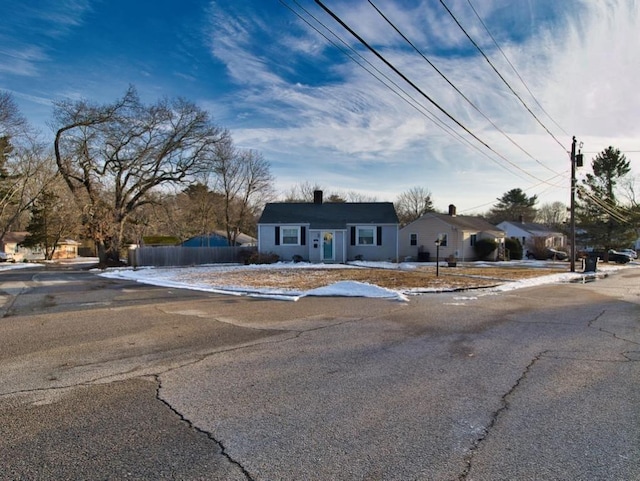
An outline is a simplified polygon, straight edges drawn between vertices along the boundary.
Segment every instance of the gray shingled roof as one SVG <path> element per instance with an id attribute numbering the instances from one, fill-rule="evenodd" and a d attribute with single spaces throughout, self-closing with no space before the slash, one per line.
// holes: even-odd
<path id="1" fill-rule="evenodd" d="M 551 229 L 543 224 L 528 222 L 510 221 L 506 221 L 511 225 L 519 228 L 530 233 L 540 233 L 557 234 L 561 234 L 561 232 L 557 230 Z"/>
<path id="2" fill-rule="evenodd" d="M 445 214 L 433 214 L 434 216 L 439 218 L 444 221 L 461 229 L 469 231 L 488 232 L 503 232 L 500 228 L 479 217 L 471 216 L 453 216 Z"/>
<path id="3" fill-rule="evenodd" d="M 257 224 L 309 224 L 311 229 L 345 229 L 348 224 L 395 224 L 399 222 L 393 203 L 389 202 L 374 202 L 370 203 L 270 203 L 266 205 Z"/>

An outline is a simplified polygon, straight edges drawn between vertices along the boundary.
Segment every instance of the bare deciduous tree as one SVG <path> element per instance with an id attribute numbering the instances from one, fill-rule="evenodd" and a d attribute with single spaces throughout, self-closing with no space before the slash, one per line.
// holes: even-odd
<path id="1" fill-rule="evenodd" d="M 416 186 L 400 194 L 394 204 L 401 226 L 407 225 L 420 217 L 426 213 L 434 211 L 434 208 L 430 191 L 423 187 Z"/>
<path id="2" fill-rule="evenodd" d="M 551 228 L 560 229 L 567 220 L 568 212 L 568 208 L 563 202 L 555 202 L 551 203 L 547 203 L 542 205 L 537 211 L 535 221 Z"/>
<path id="3" fill-rule="evenodd" d="M 229 138 L 225 142 L 221 142 L 216 145 L 216 152 L 213 172 L 215 176 L 214 192 L 221 194 L 224 214 L 223 222 L 229 244 L 233 246 L 239 233 L 253 233 L 255 229 L 255 222 L 259 209 L 274 197 L 273 186 L 273 180 L 268 162 L 257 151 L 237 149 Z"/>
<path id="4" fill-rule="evenodd" d="M 187 183 L 209 168 L 217 144 L 229 137 L 226 131 L 214 125 L 206 112 L 184 99 L 162 100 L 147 106 L 141 102 L 134 88 L 130 87 L 122 98 L 110 104 L 95 105 L 83 100 L 55 103 L 54 116 L 56 131 L 54 149 L 58 168 L 84 214 L 84 223 L 91 238 L 95 241 L 101 262 L 119 262 L 126 222 L 137 209 L 154 201 L 154 193 L 159 187 Z"/>
<path id="5" fill-rule="evenodd" d="M 0 92 L 0 240 L 8 231 L 26 227 L 29 211 L 33 204 L 45 187 L 56 174 L 52 157 L 38 140 L 35 134 L 19 111 L 16 104 L 8 93 Z"/>
<path id="6" fill-rule="evenodd" d="M 308 181 L 304 181 L 304 182 L 297 184 L 290 188 L 288 192 L 285 193 L 285 202 L 314 202 L 314 191 L 324 191 L 325 189 L 321 184 L 317 183 L 313 183 Z"/>

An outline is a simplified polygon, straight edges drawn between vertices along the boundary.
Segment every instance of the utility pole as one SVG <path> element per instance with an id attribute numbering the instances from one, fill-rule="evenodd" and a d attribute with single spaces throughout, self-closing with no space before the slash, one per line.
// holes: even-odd
<path id="1" fill-rule="evenodd" d="M 571 160 L 571 177 L 570 200 L 570 240 L 571 244 L 570 255 L 570 271 L 575 273 L 575 204 L 576 182 L 576 163 L 575 159 L 576 143 L 576 138 L 574 135 L 572 139 L 570 162 Z"/>

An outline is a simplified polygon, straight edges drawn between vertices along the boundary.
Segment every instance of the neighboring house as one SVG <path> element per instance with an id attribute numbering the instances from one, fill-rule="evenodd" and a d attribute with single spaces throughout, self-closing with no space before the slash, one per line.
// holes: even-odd
<path id="1" fill-rule="evenodd" d="M 19 245 L 27 236 L 29 232 L 7 232 L 3 237 L 2 241 L 0 241 L 0 250 L 6 253 L 9 259 L 19 262 L 34 255 L 40 254 L 40 258 L 44 258 L 44 253 L 39 251 L 38 249 L 24 248 Z"/>
<path id="2" fill-rule="evenodd" d="M 25 260 L 40 260 L 44 259 L 45 255 L 44 249 L 37 247 L 24 247 L 20 245 L 28 235 L 28 232 L 7 232 L 0 243 L 0 250 L 6 253 L 10 259 L 16 262 L 21 262 Z M 54 255 L 54 259 L 65 259 L 76 258 L 78 254 L 78 249 L 79 243 L 73 240 L 66 239 L 57 243 Z"/>
<path id="3" fill-rule="evenodd" d="M 210 235 L 202 235 L 193 237 L 184 241 L 180 245 L 184 247 L 224 247 L 229 246 L 226 232 L 221 230 L 211 231 Z M 243 233 L 239 233 L 236 238 L 235 246 L 255 246 L 257 243 L 257 239 L 248 235 Z"/>
<path id="4" fill-rule="evenodd" d="M 66 239 L 57 243 L 56 248 L 53 255 L 53 259 L 75 259 L 78 255 L 78 248 L 80 245 L 80 243 L 70 239 Z"/>
<path id="5" fill-rule="evenodd" d="M 455 205 L 450 205 L 448 214 L 432 213 L 427 213 L 401 229 L 399 236 L 399 250 L 401 259 L 425 260 L 429 259 L 435 260 L 437 250 L 441 260 L 452 256 L 461 261 L 477 260 L 474 245 L 479 239 L 491 239 L 499 246 L 493 254 L 494 259 L 502 258 L 504 254 L 504 242 L 505 234 L 501 229 L 478 217 L 470 216 L 457 216 Z M 440 240 L 440 245 L 436 248 L 436 240 Z"/>
<path id="6" fill-rule="evenodd" d="M 276 253 L 282 260 L 303 259 L 311 262 L 340 263 L 355 260 L 380 261 L 396 261 L 398 257 L 398 219 L 393 203 L 387 202 L 355 203 L 323 203 L 322 191 L 315 191 L 313 203 L 270 203 L 266 205 L 258 223 L 258 249 L 260 253 Z"/>
<path id="7" fill-rule="evenodd" d="M 563 250 L 567 248 L 567 239 L 565 234 L 551 229 L 541 224 L 519 221 L 504 221 L 496 225 L 505 232 L 508 237 L 519 239 L 523 247 L 523 254 L 525 258 L 528 250 L 533 250 L 533 244 L 535 239 L 544 239 L 545 247 Z"/>

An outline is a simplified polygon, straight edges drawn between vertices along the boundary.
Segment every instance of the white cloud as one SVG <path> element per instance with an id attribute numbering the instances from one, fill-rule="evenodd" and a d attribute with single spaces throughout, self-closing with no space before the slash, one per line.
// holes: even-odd
<path id="1" fill-rule="evenodd" d="M 306 103 L 295 103 L 304 118 L 314 118 L 307 109 L 320 102 L 321 119 L 302 128 L 279 131 L 294 149 L 304 146 L 322 147 L 328 154 L 354 162 L 371 159 L 378 163 L 413 165 L 429 164 L 428 174 L 418 181 L 413 173 L 395 176 L 397 194 L 402 191 L 401 185 L 424 183 L 431 188 L 437 201 L 443 202 L 440 197 L 474 199 L 473 184 L 477 197 L 492 201 L 503 192 L 515 186 L 533 189 L 531 193 L 542 192 L 552 200 L 567 201 L 570 136 L 562 134 L 537 106 L 497 51 L 487 50 L 502 73 L 544 124 L 554 132 L 561 145 L 551 138 L 525 110 L 480 56 L 431 59 L 487 115 L 537 160 L 532 160 L 496 131 L 423 62 L 390 46 L 384 52 L 432 97 L 494 148 L 522 169 L 518 170 L 499 158 L 492 162 L 468 147 L 441 133 L 434 125 L 401 101 L 356 65 L 345 60 L 342 69 L 344 81 L 306 93 Z M 571 135 L 575 134 L 592 150 L 599 151 L 611 143 L 624 149 L 640 150 L 638 138 L 640 103 L 635 86 L 636 70 L 640 68 L 640 43 L 637 2 L 582 2 L 579 15 L 569 10 L 553 22 L 536 22 L 537 30 L 524 43 L 503 45 L 504 50 L 544 107 Z M 357 9 L 349 22 L 359 26 L 361 17 L 367 33 L 367 17 Z M 439 35 L 445 46 L 456 45 L 457 32 L 447 39 L 445 31 Z M 386 177 L 378 183 L 386 193 L 393 189 Z M 407 32 L 421 28 L 416 24 L 402 23 Z M 553 177 L 552 171 L 566 175 L 546 183 L 540 182 Z M 465 172 L 474 179 L 454 177 L 450 173 Z M 429 26 L 442 19 L 432 18 Z M 424 155 L 417 154 L 420 147 L 424 149 Z M 450 169 L 440 168 L 446 163 Z"/>

